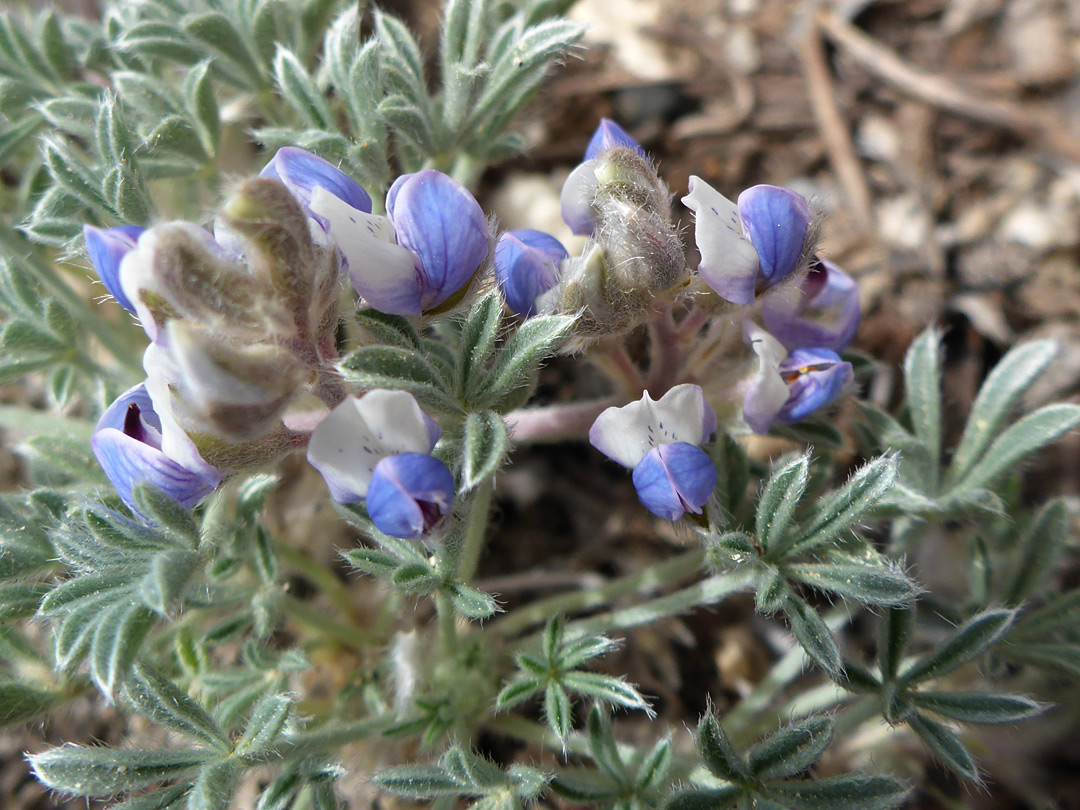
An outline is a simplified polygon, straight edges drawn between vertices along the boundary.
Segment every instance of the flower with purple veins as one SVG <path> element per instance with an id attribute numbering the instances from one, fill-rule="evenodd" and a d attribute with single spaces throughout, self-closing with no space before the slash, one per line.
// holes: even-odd
<path id="1" fill-rule="evenodd" d="M 777 339 L 757 326 L 747 329 L 747 338 L 758 357 L 759 367 L 744 399 L 743 412 L 744 420 L 754 432 L 765 435 L 774 422 L 788 424 L 800 421 L 819 409 L 836 401 L 853 380 L 853 367 L 832 350 L 820 348 L 797 349 L 789 354 Z"/>
<path id="2" fill-rule="evenodd" d="M 221 483 L 222 473 L 199 458 L 193 444 L 186 462 L 169 455 L 163 448 L 162 421 L 154 406 L 145 384 L 140 384 L 125 392 L 102 414 L 91 439 L 91 447 L 102 468 L 124 502 L 135 511 L 132 491 L 138 484 L 147 483 L 159 488 L 186 508 L 192 507 Z"/>
<path id="3" fill-rule="evenodd" d="M 800 285 L 797 296 L 777 295 L 770 296 L 763 301 L 762 316 L 765 326 L 789 349 L 816 347 L 841 351 L 849 345 L 854 336 L 860 320 L 860 303 L 858 289 L 853 279 L 831 262 L 824 260 L 810 269 Z"/>
<path id="4" fill-rule="evenodd" d="M 139 237 L 147 229 L 137 226 L 122 226 L 106 229 L 100 229 L 86 224 L 83 228 L 84 240 L 88 255 L 101 281 L 117 303 L 130 313 L 135 314 L 135 306 L 125 293 L 120 282 L 120 266 L 124 257 L 135 248 Z"/>
<path id="5" fill-rule="evenodd" d="M 812 215 L 806 199 L 789 189 L 768 185 L 758 185 L 741 192 L 736 205 L 698 177 L 690 178 L 689 194 L 681 201 L 695 213 L 695 239 L 701 258 L 699 273 L 708 285 L 724 299 L 737 304 L 752 304 L 756 296 L 786 279 L 798 268 L 806 249 L 807 236 L 811 229 Z"/>
<path id="6" fill-rule="evenodd" d="M 387 217 L 371 215 L 353 208 L 325 189 L 317 188 L 312 192 L 311 211 L 327 220 L 329 233 L 335 238 L 347 262 L 350 279 L 358 294 L 373 308 L 389 314 L 416 316 L 449 307 L 465 291 L 487 257 L 489 249 L 489 224 L 480 206 L 464 186 L 448 176 L 431 169 L 398 177 L 386 196 Z"/>
<path id="7" fill-rule="evenodd" d="M 617 463 L 633 470 L 633 481 L 641 503 L 654 515 L 675 521 L 688 511 L 699 514 L 711 495 L 717 479 L 717 469 L 700 446 L 717 428 L 715 412 L 706 401 L 699 385 L 683 384 L 672 388 L 658 400 L 653 400 L 646 390 L 640 400 L 621 407 L 609 407 L 596 420 L 589 432 L 590 444 Z"/>
<path id="8" fill-rule="evenodd" d="M 439 426 L 422 411 L 413 396 L 403 391 L 374 390 L 361 397 L 350 397 L 335 407 L 313 432 L 307 452 L 308 460 L 323 476 L 335 501 L 343 503 L 367 502 L 368 511 L 377 529 L 389 535 L 408 538 L 419 536 L 431 528 L 450 508 L 454 495 L 454 479 L 442 462 L 430 455 L 441 433 Z"/>
<path id="9" fill-rule="evenodd" d="M 539 309 L 539 299 L 559 282 L 560 263 L 568 257 L 568 253 L 563 245 L 551 235 L 537 230 L 519 230 L 502 233 L 496 245 L 494 259 L 495 275 L 501 293 L 508 306 L 517 314 L 527 317 L 534 315 Z"/>

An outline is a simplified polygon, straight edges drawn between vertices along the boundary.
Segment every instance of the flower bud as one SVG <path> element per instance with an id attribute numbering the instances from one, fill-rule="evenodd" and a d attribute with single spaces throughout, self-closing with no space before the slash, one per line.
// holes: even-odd
<path id="1" fill-rule="evenodd" d="M 756 433 L 767 434 L 773 422 L 790 423 L 797 422 L 838 399 L 853 379 L 853 369 L 850 363 L 844 362 L 833 350 L 818 348 L 798 349 L 788 354 L 781 343 L 764 330 L 752 326 L 747 329 L 747 338 L 758 357 L 759 368 L 744 397 L 743 416 L 748 426 Z"/>
<path id="2" fill-rule="evenodd" d="M 120 282 L 120 266 L 123 259 L 136 245 L 139 237 L 146 229 L 138 226 L 122 226 L 103 230 L 86 224 L 83 229 L 84 240 L 88 255 L 100 279 L 110 294 L 127 312 L 135 314 L 135 307 L 124 292 Z"/>
<path id="3" fill-rule="evenodd" d="M 289 313 L 301 339 L 308 340 L 311 332 L 312 302 L 316 284 L 328 275 L 336 276 L 337 266 L 331 248 L 317 245 L 312 240 L 308 217 L 292 193 L 279 181 L 269 178 L 257 178 L 243 182 L 226 203 L 221 221 L 243 244 L 247 272 L 280 297 L 281 303 Z"/>
<path id="4" fill-rule="evenodd" d="M 495 275 L 501 294 L 511 310 L 527 318 L 539 310 L 538 299 L 558 283 L 561 262 L 568 257 L 567 251 L 558 240 L 546 233 L 534 230 L 519 230 L 503 233 L 497 243 L 494 257 Z"/>
<path id="5" fill-rule="evenodd" d="M 584 162 L 572 172 L 564 185 L 561 197 L 563 217 L 575 234 L 592 235 L 606 257 L 608 297 L 641 293 L 651 294 L 670 290 L 683 282 L 686 276 L 684 249 L 670 212 L 670 195 L 652 163 L 638 144 L 614 123 L 605 120 L 594 135 Z"/>
<path id="6" fill-rule="evenodd" d="M 767 185 L 755 186 L 741 193 L 736 206 L 698 177 L 691 177 L 689 193 L 682 202 L 695 213 L 695 239 L 701 258 L 699 273 L 708 285 L 724 299 L 737 304 L 751 304 L 758 294 L 781 282 L 797 270 L 813 252 L 815 233 L 811 212 L 805 199 L 791 190 Z"/>
<path id="7" fill-rule="evenodd" d="M 148 336 L 155 341 L 168 321 L 183 320 L 216 324 L 258 332 L 284 328 L 288 320 L 277 299 L 266 294 L 265 285 L 246 272 L 239 260 L 225 251 L 208 231 L 189 223 L 175 222 L 154 226 L 141 236 L 136 247 L 125 256 L 120 267 L 120 279 L 123 291 L 131 302 Z"/>
<path id="8" fill-rule="evenodd" d="M 398 538 L 414 538 L 425 534 L 449 511 L 454 495 L 454 477 L 440 460 L 424 453 L 404 453 L 381 459 L 374 469 L 367 493 L 367 510 L 375 526 L 384 533 Z"/>
<path id="9" fill-rule="evenodd" d="M 763 302 L 762 317 L 766 327 L 789 349 L 816 347 L 841 351 L 850 344 L 860 321 L 860 303 L 858 289 L 853 279 L 831 262 L 823 260 L 810 269 L 800 283 L 797 295 L 770 295 Z"/>
<path id="10" fill-rule="evenodd" d="M 399 177 L 388 192 L 386 202 L 387 217 L 370 216 L 348 206 L 320 188 L 313 191 L 311 209 L 328 221 L 329 229 L 347 259 L 349 276 L 358 294 L 373 308 L 390 314 L 413 315 L 446 311 L 462 300 L 489 255 L 491 230 L 479 204 L 461 184 L 436 170 L 425 170 Z"/>
<path id="11" fill-rule="evenodd" d="M 413 396 L 403 391 L 374 390 L 361 397 L 349 397 L 334 408 L 316 428 L 311 437 L 307 455 L 308 460 L 324 477 L 335 501 L 343 504 L 365 500 L 376 467 L 382 459 L 405 453 L 430 454 L 441 433 L 439 426 L 422 411 Z"/>
<path id="12" fill-rule="evenodd" d="M 585 162 L 597 157 L 607 150 L 618 147 L 633 149 L 643 157 L 647 157 L 645 151 L 635 139 L 613 120 L 606 118 L 602 118 L 589 143 L 584 155 Z"/>
<path id="13" fill-rule="evenodd" d="M 551 300 L 553 311 L 576 315 L 575 332 L 581 336 L 596 337 L 608 336 L 627 331 L 643 321 L 649 313 L 650 294 L 645 290 L 627 289 L 618 284 L 610 270 L 608 257 L 598 244 L 591 243 L 582 256 L 569 259 L 563 263 L 560 285 L 543 297 Z"/>
<path id="14" fill-rule="evenodd" d="M 200 459 L 193 447 L 189 447 L 186 460 L 172 457 L 162 449 L 162 423 L 144 384 L 139 384 L 121 395 L 100 417 L 91 439 L 91 447 L 106 475 L 125 504 L 135 510 L 132 493 L 137 484 L 147 483 L 154 485 L 189 509 L 218 486 L 222 479 L 221 472 Z"/>
<path id="15" fill-rule="evenodd" d="M 172 321 L 168 326 L 164 342 L 148 350 L 155 358 L 150 363 L 171 371 L 170 387 L 177 417 L 187 430 L 234 442 L 249 441 L 271 430 L 279 420 L 281 411 L 293 399 L 305 380 L 307 370 L 303 363 L 285 347 L 266 342 L 245 344 L 232 341 L 198 324 Z"/>

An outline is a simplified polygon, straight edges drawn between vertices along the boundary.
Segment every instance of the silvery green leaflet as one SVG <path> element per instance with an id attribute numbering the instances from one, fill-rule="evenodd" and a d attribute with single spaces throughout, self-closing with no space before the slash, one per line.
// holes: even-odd
<path id="1" fill-rule="evenodd" d="M 1017 723 L 1072 700 L 1080 668 L 1080 595 L 1057 576 L 1076 521 L 1068 500 L 1031 505 L 1020 496 L 1023 464 L 1080 423 L 1080 407 L 1059 403 L 1024 412 L 1023 396 L 1056 357 L 1051 342 L 1020 343 L 989 374 L 956 440 L 942 429 L 942 335 L 930 328 L 912 344 L 902 370 L 905 400 L 891 412 L 861 400 L 851 421 L 821 416 L 858 393 L 871 360 L 846 350 L 859 319 L 855 282 L 816 252 L 810 210 L 794 191 L 758 185 L 730 201 L 696 177 L 683 203 L 702 262 L 690 269 L 668 190 L 645 150 L 618 124 L 603 122 L 562 192 L 566 224 L 589 241 L 573 256 L 552 235 L 497 229 L 471 194 L 486 167 L 521 150 L 518 115 L 583 34 L 566 0 L 448 0 L 437 43 L 420 44 L 400 18 L 339 0 L 150 0 L 109 5 L 98 20 L 13 10 L 0 15 L 0 160 L 5 179 L 0 237 L 1 378 L 31 394 L 0 409 L 0 423 L 25 462 L 25 485 L 0 497 L 0 718 L 30 728 L 90 694 L 169 733 L 99 744 L 85 739 L 31 753 L 34 774 L 59 797 L 104 797 L 123 810 L 233 808 L 238 789 L 258 783 L 259 810 L 356 807 L 360 798 L 343 794 L 342 748 L 360 740 L 387 747 L 398 759 L 357 774 L 373 790 L 435 805 L 504 808 L 557 801 L 598 808 L 889 808 L 901 806 L 931 759 L 971 784 L 983 780 L 972 726 Z M 658 525 L 673 520 L 684 546 L 620 577 L 601 577 L 514 607 L 476 585 L 502 472 L 524 445 L 592 441 Z M 725 602 L 790 645 L 739 700 L 726 696 L 699 718 L 675 718 L 612 663 L 643 627 Z M 343 580 L 294 521 L 276 521 L 273 508 L 305 454 L 315 496 L 357 540 L 337 552 L 357 575 Z M 540 367 L 558 353 L 605 379 L 606 394 L 551 403 L 533 400 Z M 946 590 L 919 570 L 933 544 L 951 543 L 969 579 Z M 882 719 L 869 769 L 835 774 L 836 751 Z M 750 430 L 784 439 L 789 452 L 767 461 L 744 450 Z M 340 688 L 331 695 L 309 693 L 316 659 Z M 510 741 L 496 760 L 479 749 L 492 736 Z M 105 286 L 85 286 L 91 264 Z M 461 239 L 432 240 L 436 225 Z M 814 765 L 833 756 L 827 778 Z M 314 593 L 293 592 L 299 575 Z M 627 350 L 643 334 L 647 352 Z"/>

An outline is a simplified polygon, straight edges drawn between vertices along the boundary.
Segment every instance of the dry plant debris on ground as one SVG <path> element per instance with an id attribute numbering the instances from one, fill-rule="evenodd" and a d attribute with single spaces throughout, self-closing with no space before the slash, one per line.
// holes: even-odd
<path id="1" fill-rule="evenodd" d="M 1078 394 L 1080 368 L 1080 3 L 1066 0 L 847 0 L 825 4 L 788 0 L 581 0 L 573 15 L 591 24 L 586 50 L 559 72 L 537 99 L 525 125 L 528 151 L 485 176 L 482 195 L 510 228 L 526 222 L 566 237 L 558 215 L 558 188 L 602 115 L 618 119 L 655 155 L 678 198 L 695 172 L 726 193 L 759 182 L 791 185 L 827 210 L 823 252 L 858 278 L 865 315 L 855 346 L 895 368 L 912 337 L 931 321 L 947 326 L 947 395 L 955 418 L 965 413 L 987 368 L 1019 337 L 1054 337 L 1063 347 L 1053 369 L 1029 395 L 1029 406 Z M 631 485 L 585 447 L 531 450 L 499 481 L 501 517 L 479 583 L 508 600 L 631 571 L 682 545 L 636 507 Z M 606 665 L 632 677 L 672 725 L 693 723 L 703 710 L 702 695 L 724 707 L 757 683 L 785 642 L 736 602 L 639 630 Z M 1061 718 L 1076 714 L 1067 706 L 1055 719 L 987 733 L 980 753 L 993 781 L 983 792 L 965 792 L 931 764 L 913 808 L 1080 808 L 1080 735 Z M 100 701 L 87 699 L 68 716 L 45 727 L 6 735 L 0 745 L 0 791 L 7 809 L 87 807 L 83 799 L 66 803 L 46 794 L 22 766 L 21 752 L 66 739 L 111 741 L 127 730 Z M 1027 479 L 1035 499 L 1080 492 L 1080 436 L 1058 442 Z M 389 752 L 357 749 L 350 767 L 359 776 L 340 787 L 352 807 L 370 806 L 373 794 L 360 777 Z M 436 2 L 384 2 L 430 39 L 438 23 Z M 300 475 L 281 519 L 317 521 L 319 516 L 298 508 L 310 492 Z M 568 387 L 569 363 L 546 370 L 541 394 L 555 401 Z M 863 739 L 853 738 L 825 767 L 859 768 Z M 883 369 L 868 394 L 882 403 L 895 400 L 897 380 Z M 351 539 L 324 531 L 320 554 L 327 560 Z M 942 534 L 940 557 L 915 564 L 949 572 L 948 535 Z M 513 758 L 505 739 L 482 740 L 500 758 Z M 334 659 L 316 668 L 333 688 Z M 899 744 L 895 756 L 919 757 L 918 748 Z M 354 581 L 359 605 L 371 584 Z"/>

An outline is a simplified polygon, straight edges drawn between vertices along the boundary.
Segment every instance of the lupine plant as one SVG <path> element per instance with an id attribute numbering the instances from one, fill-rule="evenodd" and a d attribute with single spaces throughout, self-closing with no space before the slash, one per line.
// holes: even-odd
<path id="1" fill-rule="evenodd" d="M 1019 722 L 1048 711 L 1080 674 L 1080 591 L 1063 589 L 1057 575 L 1075 517 L 1065 500 L 1031 506 L 1017 485 L 1025 459 L 1080 424 L 1080 407 L 1056 404 L 1016 417 L 1024 393 L 1056 355 L 1049 341 L 1017 345 L 987 377 L 955 447 L 942 426 L 941 333 L 931 327 L 912 344 L 903 368 L 903 399 L 889 410 L 859 399 L 874 360 L 849 350 L 861 316 L 856 281 L 817 251 L 818 211 L 795 190 L 760 184 L 728 198 L 697 176 L 676 202 L 648 152 L 616 122 L 603 120 L 562 190 L 562 213 L 581 250 L 538 230 L 502 231 L 473 195 L 483 168 L 521 148 L 514 120 L 553 66 L 573 50 L 582 30 L 563 17 L 573 0 L 447 0 L 433 63 L 400 19 L 336 0 L 149 0 L 111 5 L 96 22 L 53 13 L 0 15 L 0 163 L 3 167 L 0 378 L 25 385 L 30 403 L 0 408 L 0 422 L 19 443 L 27 486 L 0 496 L 0 720 L 33 724 L 87 695 L 169 732 L 107 745 L 78 740 L 29 755 L 34 774 L 58 796 L 107 797 L 124 810 L 233 808 L 238 786 L 255 784 L 259 810 L 341 807 L 342 747 L 361 740 L 387 747 L 361 778 L 388 797 L 492 810 L 551 800 L 598 808 L 891 808 L 903 805 L 930 760 L 972 785 L 983 779 L 972 726 Z M 581 442 L 628 482 L 657 531 L 670 524 L 683 547 L 633 572 L 514 606 L 477 586 L 501 471 L 532 444 Z M 726 601 L 779 642 L 773 669 L 739 699 L 714 695 L 695 735 L 654 718 L 654 701 L 629 679 L 596 666 L 637 628 Z M 341 521 L 348 580 L 315 553 L 316 533 L 273 515 L 298 478 L 319 483 L 304 495 Z M 556 354 L 604 379 L 600 397 L 534 402 L 539 368 Z M 920 575 L 929 546 L 947 543 L 970 562 L 964 582 Z M 867 769 L 846 772 L 836 742 L 862 731 Z M 312 693 L 313 654 L 333 670 L 331 695 Z M 480 742 L 493 734 L 518 741 L 521 754 L 496 758 Z M 775 454 L 747 453 L 751 434 L 768 435 Z M 301 575 L 317 596 L 294 594 L 289 573 Z M 619 728 L 636 714 L 643 721 L 630 742 Z M 850 630 L 876 625 L 876 644 Z M 894 756 L 919 743 L 925 757 Z"/>

